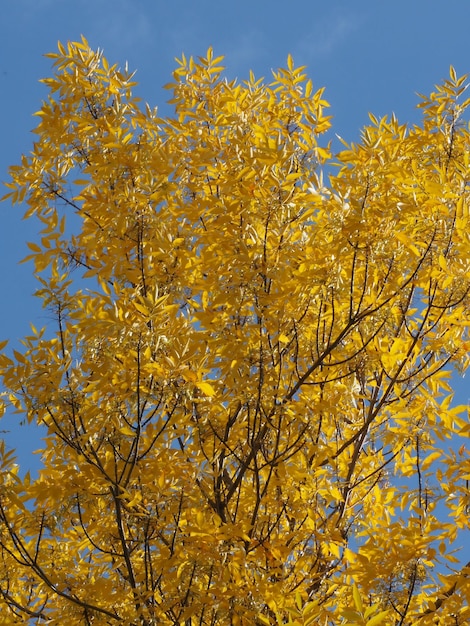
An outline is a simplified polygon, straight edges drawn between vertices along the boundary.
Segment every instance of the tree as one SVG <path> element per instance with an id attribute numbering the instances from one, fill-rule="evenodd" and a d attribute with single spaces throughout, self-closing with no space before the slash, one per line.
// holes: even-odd
<path id="1" fill-rule="evenodd" d="M 422 97 L 423 124 L 409 129 L 394 118 L 372 119 L 357 145 L 347 145 L 336 157 L 321 136 L 331 127 L 323 94 L 290 59 L 268 85 L 252 76 L 241 84 L 225 80 L 220 58 L 180 59 L 170 86 L 176 117 L 164 119 L 132 95 L 132 75 L 111 65 L 83 39 L 51 54 L 57 72 L 44 82 L 51 92 L 40 111 L 33 152 L 12 169 L 7 198 L 27 205 L 26 217 L 41 221 L 40 238 L 29 244 L 41 300 L 56 324 L 25 337 L 23 351 L 3 352 L 0 362 L 5 404 L 47 429 L 38 478 L 20 475 L 11 451 L 2 448 L 0 519 L 2 624 L 251 625 L 273 624 L 416 625 L 469 623 L 470 573 L 452 550 L 468 522 L 470 460 L 464 442 L 470 430 L 462 408 L 451 405 L 450 369 L 467 367 L 470 291 L 469 132 L 463 120 L 465 80 L 454 73 L 429 97 Z"/>

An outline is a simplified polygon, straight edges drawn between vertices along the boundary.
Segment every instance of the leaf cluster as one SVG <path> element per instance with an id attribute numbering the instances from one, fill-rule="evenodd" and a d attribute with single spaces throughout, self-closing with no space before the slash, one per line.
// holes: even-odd
<path id="1" fill-rule="evenodd" d="M 465 623 L 470 589 L 465 568 L 459 570 L 451 550 L 468 512 L 468 452 L 454 442 L 469 435 L 462 407 L 452 407 L 448 367 L 467 367 L 470 275 L 468 129 L 462 117 L 468 102 L 460 102 L 466 79 L 454 75 L 423 103 L 423 125 L 409 129 L 393 118 L 372 119 L 359 144 L 347 146 L 335 157 L 323 136 L 331 124 L 322 88 L 317 91 L 291 57 L 268 85 L 251 74 L 247 82 L 228 81 L 211 49 L 203 59 L 179 59 L 169 89 L 176 116 L 164 119 L 132 95 L 133 75 L 111 65 L 83 39 L 52 53 L 56 75 L 45 80 L 50 95 L 39 112 L 33 153 L 12 169 L 7 199 L 27 204 L 26 217 L 39 219 L 41 234 L 29 247 L 41 298 L 54 323 L 24 339 L 24 351 L 0 356 L 0 372 L 8 401 L 18 413 L 46 428 L 39 477 L 20 479 L 11 454 L 3 448 L 0 499 L 0 594 L 5 623 L 96 624 L 305 624 L 410 625 Z M 437 579 L 436 566 L 449 561 L 455 572 Z M 454 519 L 450 524 L 441 513 L 444 508 Z"/>

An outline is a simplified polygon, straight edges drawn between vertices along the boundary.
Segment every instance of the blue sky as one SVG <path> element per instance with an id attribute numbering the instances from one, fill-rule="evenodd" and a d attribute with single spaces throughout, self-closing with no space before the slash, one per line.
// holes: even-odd
<path id="1" fill-rule="evenodd" d="M 334 131 L 349 141 L 357 139 L 362 126 L 368 122 L 368 110 L 379 116 L 394 112 L 402 123 L 419 121 L 416 92 L 429 93 L 435 84 L 447 77 L 451 63 L 459 75 L 470 71 L 468 28 L 470 21 L 470 2 L 466 0 L 399 0 L 385 2 L 381 0 L 292 0 L 288 3 L 278 0 L 72 0 L 15 0 L 3 3 L 0 24 L 0 108 L 3 121 L 0 161 L 0 180 L 6 180 L 8 166 L 18 162 L 22 153 L 29 151 L 33 140 L 31 129 L 37 124 L 32 114 L 39 109 L 47 90 L 37 80 L 51 74 L 51 63 L 42 54 L 56 50 L 57 41 L 78 40 L 83 33 L 93 47 L 102 47 L 108 60 L 137 70 L 138 94 L 152 106 L 158 105 L 162 115 L 171 111 L 165 103 L 168 94 L 161 87 L 171 79 L 175 56 L 204 54 L 209 46 L 226 57 L 227 76 L 245 79 L 250 69 L 269 80 L 272 69 L 285 65 L 287 54 L 291 52 L 297 65 L 306 65 L 316 87 L 326 86 L 325 98 L 332 104 Z M 14 346 L 28 332 L 30 321 L 40 327 L 47 323 L 47 315 L 31 295 L 36 286 L 31 274 L 31 266 L 17 264 L 27 253 L 25 241 L 36 239 L 36 224 L 22 221 L 22 207 L 11 207 L 5 202 L 0 208 L 0 244 L 3 305 L 0 309 L 0 340 L 9 338 Z M 9 416 L 0 427 L 8 429 L 7 442 L 17 448 L 23 466 L 37 465 L 30 452 L 39 446 L 37 432 L 16 426 Z M 456 402 L 466 404 L 470 393 L 467 380 L 455 379 Z"/>

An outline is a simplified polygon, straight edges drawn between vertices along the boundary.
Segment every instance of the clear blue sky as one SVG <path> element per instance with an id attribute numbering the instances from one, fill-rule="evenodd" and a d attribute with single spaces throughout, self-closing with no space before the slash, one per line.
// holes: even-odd
<path id="1" fill-rule="evenodd" d="M 171 0 L 12 0 L 2 2 L 0 26 L 0 69 L 2 136 L 0 159 L 0 180 L 7 180 L 7 166 L 18 162 L 21 154 L 30 150 L 36 120 L 32 116 L 46 96 L 46 90 L 37 80 L 51 74 L 51 63 L 42 54 L 56 50 L 57 41 L 78 40 L 83 33 L 93 47 L 102 47 L 108 60 L 137 70 L 138 94 L 153 106 L 158 105 L 163 114 L 170 111 L 165 104 L 167 93 L 161 87 L 171 79 L 175 56 L 204 54 L 211 44 L 216 54 L 225 54 L 228 77 L 246 79 L 249 69 L 269 80 L 271 69 L 284 65 L 288 53 L 292 54 L 297 65 L 305 64 L 316 87 L 325 86 L 334 119 L 334 130 L 348 141 L 357 140 L 361 127 L 368 122 L 368 110 L 379 116 L 394 112 L 402 123 L 419 121 L 416 92 L 429 93 L 435 84 L 448 76 L 449 66 L 454 65 L 458 74 L 470 72 L 469 36 L 470 4 L 469 0 L 388 0 L 331 0 L 324 2 L 313 0 Z M 18 261 L 27 254 L 25 241 L 36 239 L 35 224 L 21 221 L 22 207 L 12 208 L 6 202 L 0 208 L 0 244 L 3 305 L 0 309 L 0 340 L 9 338 L 13 345 L 29 331 L 29 321 L 40 327 L 47 322 L 46 314 L 31 294 L 36 287 L 29 265 L 18 265 Z M 24 428 L 19 430 L 10 416 L 0 427 L 12 429 L 7 436 L 8 443 L 17 447 L 22 465 L 37 465 L 30 452 L 39 446 L 37 433 Z M 468 380 L 455 380 L 456 402 L 468 403 Z"/>

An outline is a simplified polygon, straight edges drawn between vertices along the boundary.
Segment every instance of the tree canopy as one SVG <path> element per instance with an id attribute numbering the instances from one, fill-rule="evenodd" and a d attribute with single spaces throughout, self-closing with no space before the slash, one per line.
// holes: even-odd
<path id="1" fill-rule="evenodd" d="M 175 115 L 164 118 L 132 95 L 133 75 L 109 63 L 83 39 L 51 53 L 56 73 L 43 81 L 50 93 L 39 111 L 32 153 L 11 169 L 8 199 L 26 206 L 26 217 L 40 220 L 37 240 L 28 244 L 41 299 L 52 322 L 24 339 L 22 351 L 2 347 L 0 362 L 4 407 L 46 428 L 38 477 L 19 471 L 12 451 L 0 448 L 0 624 L 246 625 L 462 625 L 470 620 L 470 569 L 455 551 L 468 524 L 470 462 L 466 442 L 470 430 L 465 408 L 453 406 L 450 371 L 468 366 L 470 306 L 469 129 L 464 119 L 466 79 L 454 73 L 428 97 L 421 96 L 422 123 L 409 128 L 394 117 L 371 120 L 358 141 L 332 154 L 327 101 L 290 57 L 269 83 L 250 75 L 246 82 L 230 81 L 210 48 L 205 58 L 179 60 L 169 88 Z"/>

